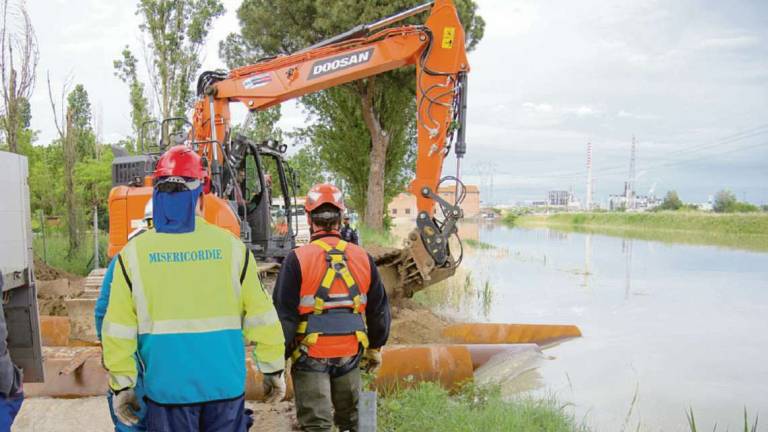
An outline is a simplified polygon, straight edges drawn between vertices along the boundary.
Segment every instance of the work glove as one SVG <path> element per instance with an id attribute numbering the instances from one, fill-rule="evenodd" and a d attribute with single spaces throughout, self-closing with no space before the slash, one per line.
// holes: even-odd
<path id="1" fill-rule="evenodd" d="M 135 393 L 134 389 L 131 388 L 120 391 L 114 395 L 112 400 L 113 410 L 120 422 L 131 426 L 135 425 L 139 422 L 139 418 L 135 413 L 140 410 L 140 405 Z"/>
<path id="2" fill-rule="evenodd" d="M 364 352 L 360 362 L 360 368 L 366 372 L 374 374 L 378 371 L 381 365 L 382 361 L 381 353 L 379 348 L 367 348 Z"/>
<path id="3" fill-rule="evenodd" d="M 279 372 L 267 374 L 263 374 L 263 388 L 265 397 L 264 402 L 267 403 L 275 403 L 283 400 L 286 392 L 286 384 L 283 371 L 279 371 Z"/>

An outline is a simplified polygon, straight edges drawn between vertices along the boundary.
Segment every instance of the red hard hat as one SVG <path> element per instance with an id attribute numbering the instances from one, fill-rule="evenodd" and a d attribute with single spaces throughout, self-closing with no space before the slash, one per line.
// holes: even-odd
<path id="1" fill-rule="evenodd" d="M 183 145 L 178 145 L 171 148 L 162 155 L 158 161 L 156 167 L 153 177 L 156 180 L 163 177 L 180 177 L 204 180 L 206 176 L 201 157 L 192 149 Z"/>
<path id="2" fill-rule="evenodd" d="M 309 213 L 324 204 L 330 204 L 336 207 L 341 211 L 344 211 L 345 207 L 343 201 L 343 194 L 337 187 L 331 184 L 324 183 L 314 185 L 308 192 L 305 202 L 305 210 Z"/>

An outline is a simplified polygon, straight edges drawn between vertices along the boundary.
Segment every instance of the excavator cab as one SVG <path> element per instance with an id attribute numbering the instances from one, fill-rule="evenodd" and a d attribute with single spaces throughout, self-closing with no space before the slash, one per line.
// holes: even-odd
<path id="1" fill-rule="evenodd" d="M 272 139 L 258 143 L 242 135 L 237 135 L 222 146 L 215 142 L 216 147 L 227 149 L 221 164 L 205 156 L 203 160 L 212 175 L 211 191 L 204 196 L 204 217 L 209 221 L 238 235 L 251 250 L 257 260 L 281 261 L 295 245 L 298 216 L 278 209 L 290 209 L 295 202 L 296 178 L 285 162 L 286 146 Z M 129 233 L 142 223 L 145 204 L 152 197 L 151 176 L 160 155 L 174 145 L 187 145 L 204 154 L 205 147 L 214 144 L 209 141 L 190 141 L 192 124 L 184 118 L 169 118 L 162 121 L 151 120 L 143 124 L 137 148 L 140 154 L 134 155 L 121 148 L 113 148 L 115 155 L 112 167 L 113 185 L 109 200 L 110 224 L 109 256 L 114 256 L 127 242 Z"/>
<path id="2" fill-rule="evenodd" d="M 240 236 L 257 258 L 266 259 L 282 260 L 295 245 L 297 226 L 297 215 L 286 212 L 295 202 L 296 185 L 295 176 L 285 162 L 286 145 L 274 140 L 268 140 L 258 143 L 242 135 L 237 135 L 233 140 L 222 178 L 223 182 L 222 195 L 232 206 L 240 222 Z"/>

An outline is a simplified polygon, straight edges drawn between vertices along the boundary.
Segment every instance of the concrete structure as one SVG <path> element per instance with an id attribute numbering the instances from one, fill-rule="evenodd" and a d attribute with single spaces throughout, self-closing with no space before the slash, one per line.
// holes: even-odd
<path id="1" fill-rule="evenodd" d="M 388 207 L 390 216 L 397 219 L 415 219 L 417 212 L 415 196 L 407 192 L 403 192 L 396 196 L 390 203 Z M 465 218 L 475 218 L 480 216 L 480 189 L 475 185 L 466 185 L 466 195 L 462 205 Z M 438 194 L 444 199 L 449 202 L 454 202 L 455 198 L 455 186 L 442 187 L 438 190 Z"/>

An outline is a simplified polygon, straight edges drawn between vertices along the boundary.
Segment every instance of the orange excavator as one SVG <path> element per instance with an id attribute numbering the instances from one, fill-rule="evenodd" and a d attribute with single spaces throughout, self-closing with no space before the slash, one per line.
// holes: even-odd
<path id="1" fill-rule="evenodd" d="M 418 133 L 415 176 L 408 190 L 417 198 L 416 228 L 408 235 L 403 248 L 381 252 L 375 258 L 389 291 L 409 298 L 415 291 L 452 275 L 461 260 L 461 242 L 449 241 L 458 237 L 456 224 L 463 215 L 460 205 L 464 190 L 458 176 L 441 177 L 444 161 L 452 147 L 459 162 L 466 152 L 465 133 L 468 61 L 466 57 L 464 31 L 452 0 L 436 0 L 375 22 L 362 25 L 292 54 L 267 59 L 227 72 L 205 72 L 199 77 L 197 87 L 198 96 L 189 132 L 180 139 L 197 150 L 206 161 L 211 187 L 204 197 L 205 218 L 241 237 L 258 259 L 279 262 L 295 245 L 296 228 L 295 197 L 296 177 L 284 161 L 286 145 L 270 141 L 257 143 L 237 133 L 230 123 L 230 103 L 240 102 L 250 111 L 262 110 L 300 96 L 411 65 L 415 65 Z M 128 235 L 142 220 L 145 204 L 151 198 L 151 171 L 159 154 L 169 146 L 169 139 L 164 139 L 156 149 L 139 156 L 116 157 L 113 167 L 113 189 L 109 195 L 110 234 L 109 255 L 117 253 L 127 241 Z M 456 199 L 451 203 L 440 196 L 437 191 L 444 182 L 456 182 Z M 392 25 L 425 11 L 431 12 L 423 25 Z M 169 122 L 186 122 L 182 118 L 162 121 L 162 129 L 167 131 Z M 283 212 L 276 212 L 273 202 L 280 199 Z"/>

